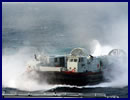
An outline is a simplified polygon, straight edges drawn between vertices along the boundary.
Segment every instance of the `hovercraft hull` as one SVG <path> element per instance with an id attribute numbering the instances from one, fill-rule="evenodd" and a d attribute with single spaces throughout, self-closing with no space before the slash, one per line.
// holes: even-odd
<path id="1" fill-rule="evenodd" d="M 89 72 L 81 73 L 65 72 L 37 72 L 41 78 L 41 80 L 40 78 L 41 82 L 43 77 L 49 84 L 59 84 L 74 85 L 82 86 L 85 85 L 92 85 L 97 84 L 103 81 L 103 73 L 101 72 Z"/>

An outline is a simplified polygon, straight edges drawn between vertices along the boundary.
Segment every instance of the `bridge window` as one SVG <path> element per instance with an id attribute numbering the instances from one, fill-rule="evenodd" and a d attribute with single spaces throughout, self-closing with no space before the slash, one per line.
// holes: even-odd
<path id="1" fill-rule="evenodd" d="M 58 60 L 56 57 L 55 59 L 54 59 L 56 63 Z"/>
<path id="2" fill-rule="evenodd" d="M 73 59 L 70 59 L 70 62 L 73 62 Z"/>
<path id="3" fill-rule="evenodd" d="M 77 62 L 77 59 L 74 59 L 74 62 Z"/>
<path id="4" fill-rule="evenodd" d="M 85 64 L 82 64 L 82 66 L 85 66 Z"/>
<path id="5" fill-rule="evenodd" d="M 83 60 L 85 59 L 81 58 L 81 62 L 85 61 Z"/>
<path id="6" fill-rule="evenodd" d="M 85 60 L 83 58 L 79 58 L 79 62 L 83 62 Z"/>

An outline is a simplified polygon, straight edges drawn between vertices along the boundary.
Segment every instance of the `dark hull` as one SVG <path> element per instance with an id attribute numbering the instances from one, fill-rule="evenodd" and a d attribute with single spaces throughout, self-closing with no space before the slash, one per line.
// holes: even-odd
<path id="1" fill-rule="evenodd" d="M 75 85 L 81 86 L 84 85 L 92 85 L 97 84 L 103 81 L 103 76 L 102 72 L 96 72 L 80 73 L 64 72 L 36 72 L 39 74 L 40 80 L 41 81 L 44 79 L 42 78 L 46 79 L 46 81 L 50 84 L 60 84 Z"/>

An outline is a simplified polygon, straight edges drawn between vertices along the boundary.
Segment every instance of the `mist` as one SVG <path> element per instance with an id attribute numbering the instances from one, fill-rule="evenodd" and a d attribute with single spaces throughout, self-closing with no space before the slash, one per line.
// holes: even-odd
<path id="1" fill-rule="evenodd" d="M 32 3 L 8 3 L 4 2 L 2 5 L 2 85 L 9 86 L 13 87 L 14 81 L 11 82 L 7 80 L 14 80 L 26 70 L 25 66 L 27 62 L 35 52 L 41 52 L 45 51 L 47 55 L 48 54 L 64 54 L 68 52 L 63 50 L 68 48 L 68 51 L 73 48 L 81 47 L 86 49 L 92 54 L 96 56 L 107 54 L 110 50 L 115 48 L 122 49 L 128 54 L 128 3 L 124 2 L 119 3 L 119 2 L 114 3 L 114 2 L 105 3 L 101 2 L 99 3 L 85 2 L 81 3 L 77 2 L 72 3 L 70 2 L 64 3 L 60 2 Z M 128 77 L 127 68 L 128 70 L 128 65 L 126 65 L 125 70 L 121 65 L 120 70 L 124 71 L 127 74 L 123 74 L 124 77 Z M 100 52 L 96 50 L 97 46 L 97 42 L 102 49 Z M 27 48 L 36 48 L 35 50 L 31 49 L 24 49 Z M 128 80 L 127 78 L 123 79 L 127 82 Z M 125 85 L 129 85 L 126 82 Z M 116 69 L 114 67 L 114 72 Z"/>
<path id="2" fill-rule="evenodd" d="M 73 46 L 78 45 L 84 47 L 88 47 L 93 49 L 94 46 L 90 44 L 94 39 L 98 40 L 101 44 L 102 45 L 110 45 L 114 47 L 128 49 L 128 4 L 126 3 L 72 3 L 63 3 L 58 3 L 7 3 L 3 3 L 2 8 L 3 6 L 2 22 L 3 30 L 4 32 L 6 27 L 16 30 L 14 31 L 19 31 L 21 32 L 14 35 L 21 35 L 21 39 L 23 39 L 23 45 L 25 45 L 42 46 L 45 42 L 49 43 L 46 45 L 51 47 L 53 47 L 52 46 L 57 48 L 57 43 L 61 49 L 63 44 L 66 46 Z M 55 42 L 48 41 L 43 37 L 48 36 L 48 40 L 52 40 Z M 2 34 L 5 35 L 5 32 Z M 64 37 L 60 36 L 63 35 Z M 66 40 L 67 37 L 67 42 Z M 40 41 L 41 43 L 38 42 Z"/>

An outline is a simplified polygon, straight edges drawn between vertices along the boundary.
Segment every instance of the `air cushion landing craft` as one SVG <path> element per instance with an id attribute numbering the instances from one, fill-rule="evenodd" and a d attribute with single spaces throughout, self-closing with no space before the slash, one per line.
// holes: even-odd
<path id="1" fill-rule="evenodd" d="M 112 58 L 120 58 L 124 57 L 125 53 L 123 50 L 119 49 L 114 49 L 109 52 L 108 55 L 100 56 L 95 57 L 90 54 L 87 53 L 85 49 L 81 48 L 74 48 L 68 55 L 54 56 L 50 56 L 34 55 L 34 59 L 30 62 L 27 65 L 27 72 L 30 73 L 33 71 L 34 71 L 38 74 L 39 78 L 39 82 L 41 82 L 44 80 L 45 80 L 50 84 L 62 84 L 73 85 L 77 85 L 81 86 L 84 85 L 88 85 L 97 84 L 103 81 L 104 81 L 103 72 L 103 70 L 109 68 L 107 67 L 113 65 L 111 64 L 113 63 L 108 60 Z"/>

